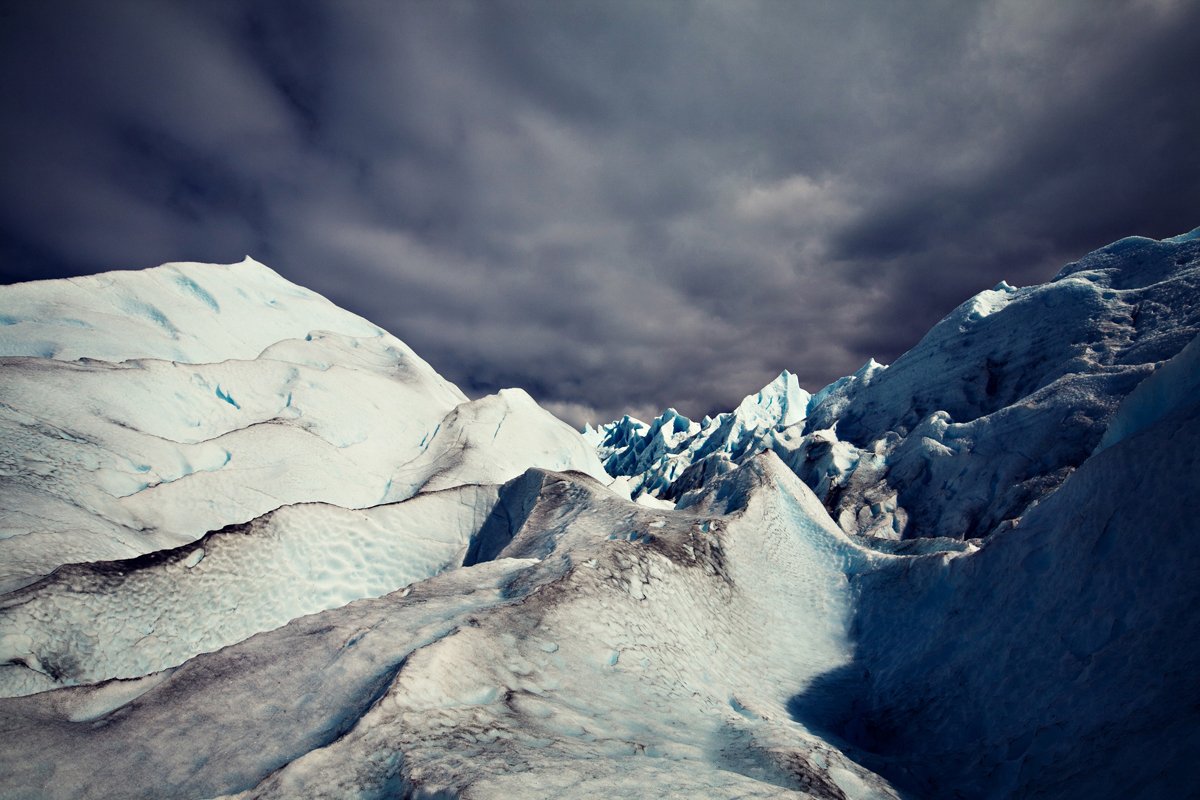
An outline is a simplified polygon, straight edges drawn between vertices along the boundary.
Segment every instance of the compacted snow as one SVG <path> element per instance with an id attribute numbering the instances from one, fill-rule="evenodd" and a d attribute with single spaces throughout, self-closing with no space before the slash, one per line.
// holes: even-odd
<path id="1" fill-rule="evenodd" d="M 0 395 L 4 531 L 0 559 L 10 591 L 0 596 L 0 797 L 191 798 L 1145 798 L 1200 796 L 1194 756 L 1200 745 L 1200 565 L 1192 506 L 1200 491 L 1200 236 L 1124 240 L 1070 265 L 1044 287 L 999 286 L 966 302 L 889 368 L 872 362 L 811 397 L 788 372 L 731 412 L 697 423 L 670 411 L 648 424 L 629 418 L 577 435 L 517 390 L 470 402 L 395 339 L 257 265 L 191 265 L 18 287 Z M 241 314 L 246 331 L 207 336 L 204 328 Z"/>

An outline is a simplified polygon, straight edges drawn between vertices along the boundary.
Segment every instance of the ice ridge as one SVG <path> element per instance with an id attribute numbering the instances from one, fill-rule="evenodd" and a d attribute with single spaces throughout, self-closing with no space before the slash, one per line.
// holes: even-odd
<path id="1" fill-rule="evenodd" d="M 815 491 L 843 531 L 888 539 L 931 537 L 978 540 L 1012 527 L 1088 458 L 1140 424 L 1170 410 L 1195 387 L 1192 342 L 1200 328 L 1200 240 L 1193 233 L 1160 241 L 1134 237 L 1116 242 L 1064 267 L 1050 283 L 1017 289 L 1004 282 L 964 302 L 889 368 L 872 361 L 813 395 L 801 415 L 786 374 L 704 427 L 670 426 L 670 436 L 661 433 L 674 411 L 648 425 L 629 419 L 600 427 L 594 435 L 599 456 L 610 474 L 627 476 L 634 492 L 672 501 L 765 449 L 774 451 Z"/>

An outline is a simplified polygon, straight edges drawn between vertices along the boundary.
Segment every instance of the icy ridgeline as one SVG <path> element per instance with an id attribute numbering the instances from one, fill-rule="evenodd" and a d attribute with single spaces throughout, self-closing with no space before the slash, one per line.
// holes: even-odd
<path id="1" fill-rule="evenodd" d="M 284 504 L 316 501 L 357 508 L 405 499 L 420 490 L 466 483 L 500 483 L 532 465 L 605 474 L 574 437 L 518 389 L 471 403 L 397 338 L 249 259 L 230 266 L 185 264 L 0 288 L 0 371 L 0 487 L 0 591 L 26 583 L 64 563 L 128 557 L 182 544 L 227 524 L 245 522 Z M 506 447 L 483 449 L 475 446 L 495 438 Z"/>
<path id="2" fill-rule="evenodd" d="M 1126 238 L 1065 267 L 1051 283 L 1018 290 L 1004 283 L 969 300 L 931 330 L 919 344 L 886 369 L 873 361 L 810 398 L 787 372 L 732 412 L 696 424 L 670 410 L 647 425 L 629 417 L 586 433 L 610 475 L 628 476 L 629 489 L 646 504 L 675 500 L 763 450 L 773 450 L 815 492 L 843 531 L 887 539 L 928 537 L 983 538 L 1014 526 L 1032 507 L 1052 493 L 1100 444 L 1122 398 L 1193 339 L 1200 327 L 1200 264 L 1195 233 L 1160 242 L 1142 238 Z"/>
<path id="3" fill-rule="evenodd" d="M 451 395 L 439 422 L 381 449 L 400 463 L 359 509 L 273 500 L 267 513 L 197 540 L 128 560 L 69 565 L 0 599 L 0 643 L 16 693 L 62 683 L 81 685 L 0 700 L 0 793 L 19 798 L 1183 798 L 1200 794 L 1200 551 L 1195 546 L 1195 498 L 1200 495 L 1200 343 L 1195 338 L 1200 237 L 1158 243 L 1127 239 L 1071 266 L 1053 284 L 982 294 L 886 371 L 873 365 L 812 402 L 788 375 L 733 414 L 696 427 L 672 417 L 652 435 L 691 460 L 658 472 L 656 492 L 679 491 L 677 509 L 627 502 L 593 475 L 551 466 L 520 471 L 537 453 L 593 455 L 580 436 L 555 422 L 487 414 Z M 68 398 L 25 409 L 13 432 L 60 431 L 72 446 L 95 444 L 95 468 L 53 436 L 11 475 L 34 501 L 96 519 L 57 534 L 116 538 L 100 456 L 145 443 L 190 456 L 187 442 L 144 430 L 117 394 L 81 399 L 87 378 L 50 383 Z M 844 523 L 843 499 L 886 486 L 916 526 L 985 470 L 992 504 L 1011 490 L 1011 452 L 1024 459 L 1044 499 L 981 545 L 927 538 L 903 544 L 849 534 L 835 523 L 797 465 L 826 470 L 815 484 Z M 371 442 L 354 438 L 352 423 L 310 406 L 247 429 L 292 428 L 308 417 L 313 455 L 297 453 L 265 484 L 274 493 L 336 490 L 330 430 L 350 452 Z M 384 337 L 398 356 L 346 366 L 364 347 L 338 349 L 337 364 L 405 386 L 389 415 L 419 419 L 441 381 L 400 344 Z M 201 424 L 280 395 L 274 365 L 233 390 L 225 375 L 200 371 L 211 410 Z M 142 364 L 106 366 L 129 398 L 191 410 L 197 397 Z M 240 477 L 226 484 L 205 484 L 204 512 L 237 505 Z M 288 362 L 323 389 L 340 393 L 329 363 Z M 96 365 L 41 359 L 8 361 L 18 373 Z M 253 448 L 165 488 L 226 472 Z M 878 473 L 863 472 L 870 443 L 885 441 Z M 142 272 L 151 286 L 178 283 L 170 270 Z M 923 468 L 900 471 L 908 446 Z M 234 298 L 206 289 L 225 314 Z M 33 413 L 61 413 L 53 428 Z"/>
<path id="4" fill-rule="evenodd" d="M 884 369 L 872 360 L 852 376 L 843 378 L 813 396 L 799 387 L 797 377 L 786 371 L 756 394 L 747 396 L 735 410 L 696 423 L 670 409 L 648 424 L 627 415 L 622 419 L 595 429 L 586 425 L 582 436 L 595 446 L 607 473 L 617 477 L 615 488 L 629 491 L 633 500 L 649 507 L 673 508 L 685 492 L 703 487 L 710 480 L 729 471 L 752 456 L 769 449 L 781 451 L 802 426 L 808 414 L 836 389 Z"/>
<path id="5" fill-rule="evenodd" d="M 685 512 L 650 511 L 618 496 L 585 440 L 516 391 L 469 403 L 399 341 L 252 262 L 234 266 L 186 265 L 5 288 L 3 441 L 6 452 L 3 562 L 16 589 L 0 597 L 0 689 L 0 725 L 2 793 L 39 797 L 379 796 L 466 789 L 478 797 L 644 796 L 649 785 L 702 797 L 752 796 L 895 797 L 888 784 L 792 719 L 786 703 L 809 679 L 848 665 L 851 597 L 845 574 L 881 558 L 838 532 L 804 487 L 776 463 L 760 461 L 728 476 Z M 777 632 L 769 646 L 746 634 L 763 626 Z"/>

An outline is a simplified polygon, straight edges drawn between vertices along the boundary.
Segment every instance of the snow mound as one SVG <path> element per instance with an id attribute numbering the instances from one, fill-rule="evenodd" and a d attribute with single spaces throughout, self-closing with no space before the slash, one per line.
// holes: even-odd
<path id="1" fill-rule="evenodd" d="M 288 281 L 248 256 L 242 263 L 226 265 L 191 263 L 175 263 L 138 271 L 120 271 L 67 279 L 30 282 L 0 287 L 0 355 L 51 358 L 66 361 L 88 358 L 113 362 L 135 359 L 155 359 L 193 363 L 211 363 L 229 359 L 252 360 L 273 344 L 290 339 L 302 339 L 312 330 L 326 330 L 353 337 L 383 337 L 431 375 L 437 374 L 402 343 L 368 321 L 342 309 L 316 293 Z"/>
<path id="2" fill-rule="evenodd" d="M 229 524 L 246 522 L 280 506 L 310 501 L 360 508 L 407 499 L 422 490 L 505 482 L 531 466 L 579 470 L 603 479 L 601 464 L 580 437 L 517 390 L 470 402 L 398 339 L 249 260 L 242 265 L 170 265 L 150 270 L 0 287 L 8 324 L 0 327 L 0 348 L 16 355 L 0 362 L 0 593 L 26 585 L 65 563 L 120 559 L 177 546 Z M 171 310 L 171 324 L 162 324 L 142 307 Z M 37 342 L 54 340 L 53 354 Z"/>

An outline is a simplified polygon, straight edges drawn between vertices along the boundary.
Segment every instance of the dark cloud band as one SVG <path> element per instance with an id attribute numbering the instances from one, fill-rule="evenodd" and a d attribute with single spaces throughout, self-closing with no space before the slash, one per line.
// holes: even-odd
<path id="1" fill-rule="evenodd" d="M 1168 0 L 1102 4 L 920 3 L 337 3 L 5 2 L 0 12 L 0 273 L 7 282 L 151 265 L 170 260 L 236 261 L 247 253 L 393 331 L 469 393 L 518 384 L 574 422 L 672 406 L 694 416 L 727 408 L 787 367 L 812 390 L 874 358 L 890 362 L 966 296 L 1006 279 L 1017 285 L 1045 280 L 1066 262 L 1123 235 L 1171 236 L 1200 224 L 1200 50 L 1200 8 Z"/>

